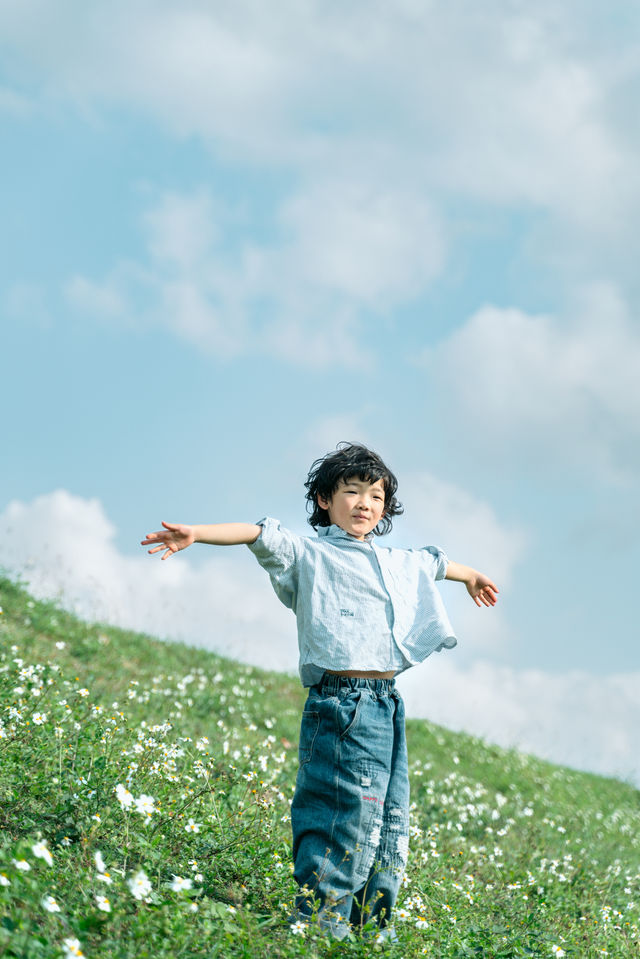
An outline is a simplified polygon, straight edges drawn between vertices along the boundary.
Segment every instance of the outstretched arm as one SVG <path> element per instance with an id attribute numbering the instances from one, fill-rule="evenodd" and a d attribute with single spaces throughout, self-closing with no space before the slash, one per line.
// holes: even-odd
<path id="1" fill-rule="evenodd" d="M 463 582 L 477 606 L 494 606 L 497 601 L 498 588 L 487 576 L 470 567 L 454 562 L 449 560 L 445 578 L 452 581 Z"/>
<path id="2" fill-rule="evenodd" d="M 144 546 L 152 544 L 153 548 L 147 551 L 152 554 L 165 549 L 161 559 L 164 560 L 176 552 L 186 548 L 195 542 L 216 545 L 231 545 L 246 544 L 255 542 L 261 533 L 261 527 L 255 524 L 237 523 L 198 525 L 172 524 L 162 521 L 164 529 L 147 535 L 140 545 Z"/>

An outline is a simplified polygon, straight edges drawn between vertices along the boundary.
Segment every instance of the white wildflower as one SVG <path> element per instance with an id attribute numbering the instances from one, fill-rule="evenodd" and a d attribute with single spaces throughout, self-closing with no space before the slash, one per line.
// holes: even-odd
<path id="1" fill-rule="evenodd" d="M 151 883 L 143 870 L 139 870 L 132 878 L 128 880 L 128 885 L 133 896 L 138 900 L 146 899 L 149 895 L 152 889 Z"/>
<path id="2" fill-rule="evenodd" d="M 123 809 L 129 809 L 134 802 L 134 798 L 130 791 L 122 784 L 118 784 L 116 787 L 116 796 Z"/>
<path id="3" fill-rule="evenodd" d="M 84 957 L 79 940 L 76 938 L 68 938 L 63 941 L 64 959 L 75 959 L 75 957 Z"/>
<path id="4" fill-rule="evenodd" d="M 96 895 L 96 902 L 98 909 L 102 911 L 107 913 L 111 912 L 111 907 L 109 899 L 107 897 Z"/>
<path id="5" fill-rule="evenodd" d="M 179 891 L 188 890 L 192 888 L 192 880 L 189 878 L 183 878 L 178 876 L 174 874 L 172 883 L 171 884 L 171 889 L 174 891 Z"/>
<path id="6" fill-rule="evenodd" d="M 155 811 L 154 800 L 150 795 L 142 794 L 141 796 L 134 800 L 137 812 L 150 816 Z"/>
<path id="7" fill-rule="evenodd" d="M 35 856 L 46 861 L 49 866 L 53 865 L 53 858 L 47 846 L 46 840 L 32 845 L 32 851 Z"/>
<path id="8" fill-rule="evenodd" d="M 56 913 L 61 911 L 60 907 L 53 896 L 47 895 L 42 900 L 42 905 L 45 910 L 51 913 Z"/>

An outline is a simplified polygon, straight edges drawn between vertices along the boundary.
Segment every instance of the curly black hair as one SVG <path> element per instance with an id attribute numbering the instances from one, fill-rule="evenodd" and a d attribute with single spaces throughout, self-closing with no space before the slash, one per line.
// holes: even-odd
<path id="1" fill-rule="evenodd" d="M 397 479 L 384 463 L 379 455 L 361 444 L 342 442 L 337 445 L 335 450 L 316 460 L 312 465 L 305 483 L 309 524 L 315 529 L 331 525 L 328 511 L 318 505 L 318 495 L 327 500 L 331 498 L 342 480 L 357 479 L 371 483 L 382 480 L 385 493 L 384 515 L 373 531 L 377 535 L 384 535 L 392 529 L 392 517 L 403 513 L 403 506 L 395 496 L 398 486 Z"/>

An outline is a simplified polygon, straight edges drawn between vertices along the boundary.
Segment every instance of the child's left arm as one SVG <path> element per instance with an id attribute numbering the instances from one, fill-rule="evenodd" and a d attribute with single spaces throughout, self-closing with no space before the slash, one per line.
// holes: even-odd
<path id="1" fill-rule="evenodd" d="M 454 562 L 449 560 L 445 578 L 452 581 L 463 582 L 477 606 L 494 606 L 498 600 L 496 595 L 499 591 L 493 582 L 485 575 L 470 567 Z"/>

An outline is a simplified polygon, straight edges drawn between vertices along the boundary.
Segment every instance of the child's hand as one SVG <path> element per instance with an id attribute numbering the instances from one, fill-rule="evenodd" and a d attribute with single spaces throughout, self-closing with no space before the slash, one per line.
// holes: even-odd
<path id="1" fill-rule="evenodd" d="M 469 594 L 479 608 L 483 604 L 486 606 L 494 606 L 497 601 L 497 594 L 499 591 L 493 582 L 485 575 L 474 571 L 474 576 L 465 582 Z"/>
<path id="2" fill-rule="evenodd" d="M 150 555 L 166 548 L 166 552 L 160 557 L 163 561 L 174 553 L 191 545 L 195 540 L 195 534 L 192 526 L 179 524 L 170 524 L 163 521 L 162 524 L 165 529 L 147 535 L 145 539 L 141 541 L 141 545 L 148 545 L 152 543 L 159 543 L 148 551 Z"/>

